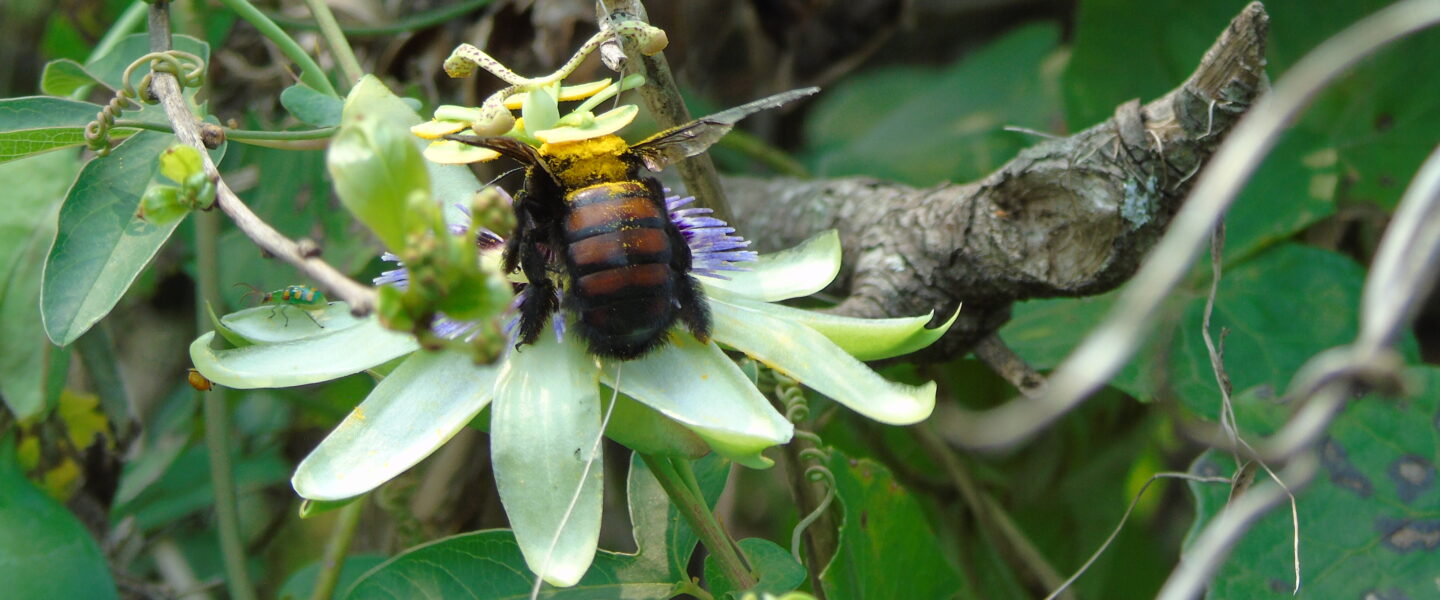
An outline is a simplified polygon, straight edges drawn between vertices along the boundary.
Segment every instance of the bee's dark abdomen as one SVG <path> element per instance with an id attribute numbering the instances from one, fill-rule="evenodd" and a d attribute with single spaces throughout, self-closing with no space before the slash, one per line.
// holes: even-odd
<path id="1" fill-rule="evenodd" d="M 565 259 L 571 287 L 566 300 L 568 308 L 576 313 L 576 328 L 593 353 L 622 359 L 635 358 L 659 345 L 677 317 L 676 278 L 688 276 L 672 269 L 675 247 L 662 199 L 649 187 L 639 182 L 612 182 L 575 191 L 568 195 L 564 232 L 566 248 Z"/>

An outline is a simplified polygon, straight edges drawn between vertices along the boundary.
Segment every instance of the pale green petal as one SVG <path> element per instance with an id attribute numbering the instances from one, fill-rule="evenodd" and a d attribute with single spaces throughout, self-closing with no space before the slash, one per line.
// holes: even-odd
<path id="1" fill-rule="evenodd" d="M 419 349 L 412 336 L 384 329 L 373 316 L 347 329 L 287 342 L 215 351 L 210 345 L 215 332 L 208 332 L 191 343 L 190 354 L 194 366 L 211 381 L 228 387 L 241 389 L 287 387 L 321 382 L 356 373 Z"/>
<path id="2" fill-rule="evenodd" d="M 917 387 L 900 384 L 886 380 L 813 329 L 751 309 L 712 298 L 711 304 L 714 327 L 713 337 L 718 341 L 731 346 L 867 417 L 884 423 L 902 425 L 919 422 L 931 414 L 935 401 L 935 386 L 933 382 Z"/>
<path id="3" fill-rule="evenodd" d="M 359 325 L 363 321 L 351 315 L 349 307 L 345 302 L 333 302 L 320 309 L 310 310 L 297 306 L 284 304 L 264 305 L 238 311 L 221 317 L 221 322 L 232 331 L 253 343 L 266 344 L 291 341 L 339 331 Z"/>
<path id="4" fill-rule="evenodd" d="M 756 468 L 769 467 L 773 462 L 758 454 L 764 448 L 788 442 L 793 434 L 793 425 L 776 411 L 737 366 L 714 343 L 700 344 L 692 335 L 678 333 L 670 337 L 672 341 L 639 360 L 624 363 L 619 376 L 619 390 L 689 428 L 708 442 L 714 450 L 742 464 Z M 615 365 L 607 363 L 600 375 L 607 385 L 614 385 Z"/>
<path id="5" fill-rule="evenodd" d="M 958 309 L 948 321 L 935 329 L 929 329 L 924 326 L 931 320 L 933 313 L 924 316 L 872 319 L 849 317 L 750 300 L 728 292 L 713 290 L 710 297 L 744 308 L 754 310 L 816 330 L 858 360 L 869 361 L 904 355 L 926 347 L 943 336 L 958 316 Z"/>
<path id="6" fill-rule="evenodd" d="M 771 254 L 761 255 L 757 261 L 739 265 L 750 270 L 724 273 L 728 280 L 705 277 L 696 278 L 708 287 L 720 289 L 752 299 L 770 302 L 806 296 L 824 289 L 840 271 L 841 250 L 837 231 L 829 230 L 811 238 L 792 248 Z"/>
<path id="7" fill-rule="evenodd" d="M 306 499 L 331 501 L 353 497 L 368 492 L 416 464 L 450 439 L 489 403 L 499 365 L 476 366 L 470 357 L 459 352 L 415 352 L 381 382 L 299 465 L 291 481 L 298 494 Z"/>
<path id="8" fill-rule="evenodd" d="M 548 334 L 540 336 L 536 343 L 512 352 L 500 375 L 491 414 L 491 453 L 496 485 L 518 543 L 529 567 L 551 584 L 565 588 L 578 582 L 595 557 L 601 518 L 603 478 L 601 447 L 594 442 L 600 434 L 601 417 L 596 365 L 576 341 L 568 339 L 563 345 Z M 572 511 L 566 512 L 579 487 L 581 491 Z"/>

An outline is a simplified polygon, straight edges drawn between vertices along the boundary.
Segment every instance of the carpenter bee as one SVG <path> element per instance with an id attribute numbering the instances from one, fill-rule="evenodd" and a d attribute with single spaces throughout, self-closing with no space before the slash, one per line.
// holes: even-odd
<path id="1" fill-rule="evenodd" d="M 631 146 L 614 134 L 575 141 L 541 145 L 538 149 L 513 138 L 446 135 L 446 139 L 490 149 L 520 162 L 526 169 L 525 184 L 512 203 L 517 225 L 506 243 L 503 266 L 506 272 L 522 271 L 528 281 L 521 303 L 517 346 L 534 342 L 549 316 L 562 308 L 574 315 L 573 326 L 592 354 L 623 360 L 634 359 L 658 347 L 678 319 L 700 340 L 708 340 L 711 325 L 707 305 L 691 272 L 692 256 L 685 239 L 667 213 L 663 189 L 657 179 L 639 175 L 642 166 L 658 172 L 670 164 L 705 151 L 744 117 L 817 92 L 818 87 L 786 92 L 732 108 L 659 133 Z M 549 274 L 552 270 L 563 275 L 559 288 Z"/>

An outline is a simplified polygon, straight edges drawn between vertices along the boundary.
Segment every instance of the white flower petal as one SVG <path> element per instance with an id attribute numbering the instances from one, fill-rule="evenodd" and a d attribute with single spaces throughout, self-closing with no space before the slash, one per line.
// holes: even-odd
<path id="1" fill-rule="evenodd" d="M 451 438 L 490 402 L 498 365 L 476 366 L 471 358 L 460 352 L 415 352 L 384 379 L 299 465 L 291 481 L 298 494 L 306 499 L 332 501 L 353 497 L 367 492 L 391 479 L 425 458 Z"/>
<path id="2" fill-rule="evenodd" d="M 776 253 L 760 255 L 756 261 L 742 264 L 749 270 L 725 273 L 729 280 L 706 277 L 697 278 L 707 287 L 716 288 L 751 299 L 771 302 L 810 295 L 823 289 L 832 282 L 840 270 L 841 250 L 837 231 L 829 230 L 809 239 L 796 246 Z"/>
<path id="3" fill-rule="evenodd" d="M 756 468 L 767 467 L 774 463 L 758 453 L 765 448 L 788 442 L 793 434 L 793 425 L 776 411 L 737 366 L 713 343 L 701 344 L 690 334 L 678 333 L 671 336 L 671 341 L 640 360 L 625 363 L 620 375 L 619 390 L 689 428 L 708 442 L 714 450 L 742 464 Z M 607 365 L 601 372 L 602 382 L 614 386 L 614 365 Z"/>
<path id="4" fill-rule="evenodd" d="M 363 321 L 351 315 L 348 304 L 341 302 L 333 302 L 320 309 L 310 310 L 297 306 L 282 304 L 264 305 L 238 311 L 219 318 L 224 325 L 251 342 L 259 344 L 270 344 L 295 340 L 339 331 L 359 325 Z"/>
<path id="5" fill-rule="evenodd" d="M 936 387 L 933 382 L 917 387 L 894 383 L 883 378 L 813 329 L 711 297 L 715 339 L 733 347 L 867 417 L 884 423 L 901 425 L 919 422 L 929 416 L 934 407 Z"/>
<path id="6" fill-rule="evenodd" d="M 587 570 L 595 556 L 601 519 L 603 476 L 601 448 L 594 443 L 600 433 L 601 418 L 596 365 L 574 338 L 562 344 L 547 334 L 511 353 L 498 379 L 491 417 L 491 453 L 496 484 L 518 543 L 529 568 L 554 586 L 573 586 Z M 579 487 L 581 491 L 572 511 L 566 512 Z"/>
<path id="7" fill-rule="evenodd" d="M 870 361 L 904 355 L 926 347 L 943 336 L 958 316 L 958 309 L 945 324 L 933 329 L 924 327 L 932 319 L 933 313 L 924 316 L 874 319 L 850 317 L 750 300 L 722 290 L 712 290 L 710 297 L 744 308 L 753 310 L 808 327 L 822 334 L 852 356 L 861 361 Z"/>
<path id="8" fill-rule="evenodd" d="M 239 389 L 287 387 L 326 381 L 355 373 L 417 350 L 419 346 L 411 336 L 385 329 L 373 316 L 350 328 L 287 342 L 221 350 L 210 348 L 215 332 L 209 332 L 196 339 L 190 346 L 190 354 L 196 369 L 215 383 Z"/>

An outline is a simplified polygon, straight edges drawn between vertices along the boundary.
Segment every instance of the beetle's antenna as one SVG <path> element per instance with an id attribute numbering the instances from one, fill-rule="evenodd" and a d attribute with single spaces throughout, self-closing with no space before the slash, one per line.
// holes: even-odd
<path id="1" fill-rule="evenodd" d="M 242 299 L 253 294 L 260 298 L 260 303 L 264 304 L 266 292 L 253 285 L 243 282 L 235 283 L 233 287 L 243 287 L 248 288 L 248 291 L 242 295 Z"/>
<path id="2" fill-rule="evenodd" d="M 530 595 L 530 600 L 538 600 L 543 581 L 542 574 L 547 571 L 554 551 L 560 539 L 562 533 L 577 504 L 591 469 L 598 457 L 601 443 L 604 437 L 604 433 L 618 399 L 618 390 L 621 384 L 621 378 L 623 362 L 617 362 L 612 397 L 604 415 L 598 432 L 590 450 L 590 455 L 581 474 L 580 480 L 575 490 L 555 532 L 535 580 Z M 598 483 L 603 486 L 603 481 Z"/>

